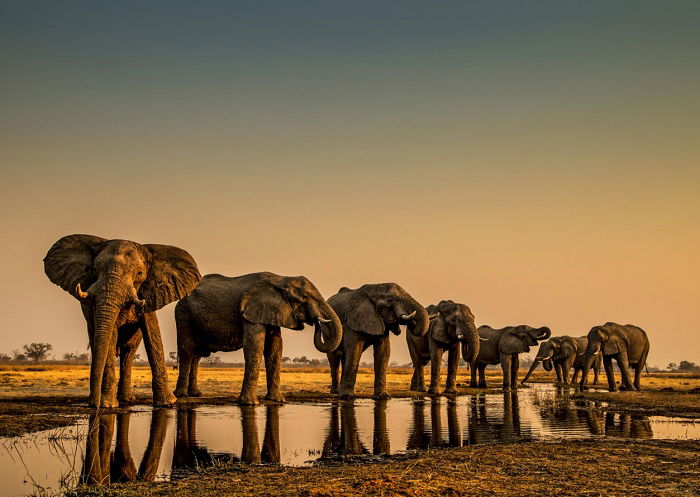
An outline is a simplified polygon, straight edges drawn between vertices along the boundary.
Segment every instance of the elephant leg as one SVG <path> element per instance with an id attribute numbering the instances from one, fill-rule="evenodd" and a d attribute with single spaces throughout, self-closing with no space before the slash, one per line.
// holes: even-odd
<path id="1" fill-rule="evenodd" d="M 510 379 L 511 385 L 511 389 L 516 390 L 518 387 L 519 362 L 519 354 L 511 354 L 511 374 Z"/>
<path id="2" fill-rule="evenodd" d="M 478 388 L 488 388 L 487 385 L 485 374 L 486 364 L 479 364 L 478 369 L 479 377 Z"/>
<path id="3" fill-rule="evenodd" d="M 339 391 L 339 399 L 350 399 L 355 397 L 354 389 L 357 373 L 364 345 L 364 340 L 357 336 L 346 336 L 343 340 L 344 353 L 343 360 L 343 367 Z"/>
<path id="4" fill-rule="evenodd" d="M 556 375 L 556 386 L 560 386 L 562 383 L 562 376 L 563 376 L 561 363 L 558 361 L 553 361 Z"/>
<path id="5" fill-rule="evenodd" d="M 258 403 L 257 394 L 257 387 L 262 358 L 264 352 L 265 338 L 267 331 L 265 325 L 254 323 L 244 323 L 244 330 L 243 345 L 244 353 L 245 369 L 243 382 L 241 391 L 237 401 L 240 405 L 253 405 Z"/>
<path id="6" fill-rule="evenodd" d="M 193 330 L 193 324 L 191 321 L 189 312 L 182 302 L 176 305 L 175 312 L 175 316 L 177 332 L 178 374 L 178 378 L 174 395 L 179 398 L 188 396 L 189 387 L 189 383 L 191 379 L 191 370 L 192 362 L 195 356 L 195 344 Z"/>
<path id="7" fill-rule="evenodd" d="M 341 355 L 339 350 L 327 354 L 330 367 L 331 380 L 331 384 L 330 393 L 337 394 L 339 385 L 340 371 Z"/>
<path id="8" fill-rule="evenodd" d="M 175 398 L 168 388 L 168 379 L 161 335 L 157 318 L 155 312 L 150 312 L 143 315 L 141 330 L 149 363 L 151 367 L 153 398 L 153 405 L 158 407 L 169 406 L 175 402 Z"/>
<path id="9" fill-rule="evenodd" d="M 195 354 L 191 359 L 189 377 L 189 383 L 187 392 L 188 396 L 193 397 L 201 397 L 202 393 L 198 386 L 198 373 L 199 365 L 201 357 Z"/>
<path id="10" fill-rule="evenodd" d="M 629 371 L 629 363 L 627 353 L 623 349 L 618 355 L 617 360 L 618 366 L 620 370 L 622 379 L 622 383 L 627 391 L 633 391 L 634 387 L 632 383 Z"/>
<path id="11" fill-rule="evenodd" d="M 120 361 L 120 373 L 118 387 L 117 398 L 120 403 L 126 403 L 135 401 L 133 390 L 131 373 L 136 353 L 142 339 L 140 330 L 137 330 L 125 343 L 121 344 L 119 357 Z"/>
<path id="12" fill-rule="evenodd" d="M 148 443 L 139 467 L 137 480 L 148 482 L 154 481 L 158 468 L 167 432 L 168 418 L 169 410 L 161 409 L 152 410 L 152 415 Z"/>
<path id="13" fill-rule="evenodd" d="M 386 390 L 386 377 L 390 354 L 390 345 L 389 336 L 380 338 L 373 346 L 374 364 L 374 395 L 371 397 L 376 400 L 382 400 L 389 399 L 390 397 Z"/>
<path id="14" fill-rule="evenodd" d="M 609 391 L 612 392 L 616 391 L 617 389 L 615 382 L 614 371 L 612 361 L 612 356 L 604 356 L 603 359 L 604 368 L 606 373 L 608 383 Z"/>
<path id="15" fill-rule="evenodd" d="M 424 373 L 425 361 L 420 361 L 417 368 L 415 369 L 414 373 L 416 377 L 416 386 L 415 391 L 420 392 L 425 392 L 426 390 L 425 386 Z"/>
<path id="16" fill-rule="evenodd" d="M 594 382 L 592 383 L 596 384 L 599 382 L 599 378 L 601 367 L 602 359 L 600 358 L 596 358 L 593 363 L 594 375 Z"/>
<path id="17" fill-rule="evenodd" d="M 440 395 L 440 379 L 443 350 L 441 346 L 431 339 L 429 343 L 431 356 L 430 360 L 431 364 L 431 379 L 428 394 L 435 395 Z"/>
<path id="18" fill-rule="evenodd" d="M 108 353 L 103 373 L 103 378 L 101 392 L 101 402 L 100 406 L 106 408 L 118 407 L 117 396 L 117 380 L 115 372 L 116 347 L 117 339 L 117 331 L 115 327 L 112 335 L 110 343 L 108 347 Z"/>
<path id="19" fill-rule="evenodd" d="M 641 391 L 640 379 L 642 371 L 645 366 L 648 353 L 648 351 L 644 351 L 639 361 L 635 367 L 635 371 L 634 386 L 637 391 Z"/>
<path id="20" fill-rule="evenodd" d="M 563 364 L 563 384 L 568 387 L 569 385 L 569 377 L 572 366 L 573 368 L 573 363 L 575 358 L 574 354 L 565 360 Z"/>
<path id="21" fill-rule="evenodd" d="M 506 392 L 511 390 L 511 382 L 510 384 L 512 360 L 511 354 L 501 354 L 501 363 L 503 380 L 502 381 L 502 391 Z"/>
<path id="22" fill-rule="evenodd" d="M 470 382 L 469 387 L 472 388 L 477 388 L 478 386 L 477 375 L 477 371 L 478 367 L 475 361 L 469 364 L 470 372 Z"/>
<path id="23" fill-rule="evenodd" d="M 578 376 L 581 370 L 581 368 L 574 368 L 574 371 L 573 376 L 571 379 L 571 384 L 574 385 L 577 383 Z"/>
<path id="24" fill-rule="evenodd" d="M 458 367 L 460 356 L 460 345 L 457 341 L 448 351 L 448 361 L 445 394 L 454 395 L 459 393 L 456 387 Z"/>
<path id="25" fill-rule="evenodd" d="M 264 350 L 267 390 L 266 400 L 283 403 L 285 400 L 280 390 L 280 379 L 281 361 L 283 346 L 281 332 L 278 326 L 267 332 L 265 338 Z"/>

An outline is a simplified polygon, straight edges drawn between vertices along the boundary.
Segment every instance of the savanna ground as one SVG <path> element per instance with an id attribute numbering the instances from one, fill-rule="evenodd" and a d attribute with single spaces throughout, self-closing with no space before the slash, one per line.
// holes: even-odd
<path id="1" fill-rule="evenodd" d="M 305 495 L 309 496 L 382 495 L 667 495 L 700 495 L 700 441 L 653 441 L 604 439 L 550 443 L 518 443 L 474 446 L 387 458 L 370 463 L 317 466 L 306 468 L 231 465 L 208 470 L 174 482 L 112 486 L 108 488 L 81 488 L 80 494 L 137 496 L 150 495 Z M 35 366 L 0 365 L 0 436 L 13 436 L 72 423 L 74 418 L 90 412 L 85 403 L 88 390 L 89 366 L 41 365 Z M 643 392 L 587 392 L 577 395 L 607 402 L 615 409 L 628 412 L 700 418 L 700 393 L 700 378 L 700 374 L 655 373 L 642 379 Z M 282 373 L 283 391 L 287 400 L 313 402 L 333 399 L 328 392 L 329 376 L 327 368 L 285 368 Z M 206 396 L 186 402 L 216 404 L 231 403 L 237 394 L 243 377 L 242 368 L 200 368 L 200 386 Z M 396 368 L 388 376 L 388 391 L 395 397 L 410 397 L 416 394 L 408 390 L 412 369 Z M 134 367 L 133 380 L 138 401 L 147 404 L 150 399 L 150 375 L 148 367 Z M 462 370 L 458 378 L 459 388 L 465 393 L 497 393 L 501 377 L 498 370 L 488 371 L 489 391 L 467 389 L 469 372 Z M 371 397 L 373 377 L 371 369 L 363 369 L 358 376 L 356 391 L 359 397 Z M 530 382 L 551 382 L 553 374 L 540 371 L 532 376 Z M 264 397 L 264 372 L 260 380 L 259 396 Z M 170 369 L 170 382 L 174 387 L 177 371 Z"/>

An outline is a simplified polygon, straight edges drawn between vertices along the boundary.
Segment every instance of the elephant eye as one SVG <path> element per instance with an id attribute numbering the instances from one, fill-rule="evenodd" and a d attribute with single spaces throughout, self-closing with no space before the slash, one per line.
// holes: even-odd
<path id="1" fill-rule="evenodd" d="M 137 274 L 137 276 L 141 276 L 143 275 L 143 271 L 138 271 Z"/>

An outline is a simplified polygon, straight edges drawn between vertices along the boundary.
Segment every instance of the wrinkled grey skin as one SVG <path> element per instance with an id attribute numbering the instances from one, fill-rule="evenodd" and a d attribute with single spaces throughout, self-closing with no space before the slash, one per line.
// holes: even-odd
<path id="1" fill-rule="evenodd" d="M 602 355 L 603 363 L 608 381 L 609 391 L 615 391 L 616 387 L 612 359 L 616 360 L 622 376 L 622 389 L 641 391 L 640 380 L 641 372 L 645 365 L 649 350 L 649 341 L 645 331 L 634 325 L 621 325 L 613 322 L 609 322 L 601 326 L 594 326 L 588 334 L 588 344 L 584 357 L 584 372 L 580 384 L 581 391 L 587 386 L 588 372 L 597 355 Z M 630 379 L 629 366 L 634 367 L 635 373 L 634 384 Z"/>
<path id="2" fill-rule="evenodd" d="M 197 386 L 198 363 L 202 357 L 207 357 L 213 352 L 243 349 L 245 361 L 244 381 L 237 403 L 250 405 L 258 403 L 256 392 L 261 362 L 264 355 L 268 390 L 266 400 L 284 402 L 280 389 L 280 377 L 282 346 L 281 327 L 297 330 L 304 329 L 304 324 L 315 325 L 314 344 L 319 351 L 326 353 L 338 347 L 342 338 L 342 327 L 338 317 L 316 288 L 307 278 L 282 276 L 267 272 L 263 272 L 234 277 L 228 277 L 216 274 L 206 275 L 196 289 L 176 306 L 177 341 L 179 362 L 179 374 L 175 395 L 181 397 L 202 395 Z"/>
<path id="3" fill-rule="evenodd" d="M 570 384 L 575 384 L 578 376 L 584 366 L 584 355 L 588 342 L 588 337 L 557 336 L 551 338 L 545 342 L 541 343 L 537 354 L 530 369 L 522 381 L 523 385 L 541 362 L 545 370 L 550 371 L 554 368 L 557 376 L 556 386 L 569 386 L 569 372 L 573 366 L 574 373 Z M 594 372 L 594 384 L 598 383 L 599 376 L 603 358 L 598 354 L 592 364 Z"/>
<path id="4" fill-rule="evenodd" d="M 193 258 L 182 249 L 166 245 L 140 244 L 125 240 L 111 240 L 84 234 L 64 236 L 52 246 L 44 259 L 44 270 L 49 279 L 81 302 L 81 308 L 87 322 L 89 341 L 92 352 L 89 404 L 94 407 L 116 407 L 119 402 L 132 402 L 131 368 L 138 345 L 143 337 L 152 375 L 153 401 L 155 406 L 170 406 L 175 400 L 167 386 L 167 374 L 161 336 L 155 311 L 172 302 L 185 296 L 194 289 L 201 277 Z M 118 350 L 120 358 L 119 392 L 117 388 L 114 362 Z"/>
<path id="5" fill-rule="evenodd" d="M 468 306 L 448 300 L 443 300 L 439 304 L 426 307 L 430 320 L 428 334 L 418 337 L 410 333 L 405 334 L 414 369 L 410 389 L 414 391 L 425 392 L 423 368 L 430 361 L 431 367 L 431 380 L 428 393 L 434 395 L 440 394 L 440 377 L 443 352 L 448 351 L 448 367 L 445 394 L 454 395 L 459 393 L 456 387 L 457 368 L 459 361 L 460 346 L 466 362 L 470 362 L 477 358 L 479 350 L 479 338 L 473 315 Z"/>
<path id="6" fill-rule="evenodd" d="M 537 345 L 538 341 L 547 340 L 551 335 L 551 331 L 548 327 L 534 328 L 527 325 L 519 325 L 517 326 L 510 326 L 500 329 L 494 329 L 489 326 L 482 326 L 478 328 L 481 343 L 477 358 L 470 363 L 471 375 L 470 387 L 487 388 L 485 377 L 485 366 L 493 364 L 501 364 L 503 375 L 503 391 L 508 391 L 512 389 L 517 389 L 517 378 L 519 367 L 519 353 L 529 352 L 531 346 Z M 477 384 L 477 369 L 479 374 L 479 380 Z"/>
<path id="7" fill-rule="evenodd" d="M 428 331 L 429 319 L 426 309 L 396 283 L 382 283 L 380 284 L 367 284 L 355 290 L 343 288 L 335 295 L 329 298 L 328 302 L 340 318 L 343 326 L 343 338 L 341 346 L 336 350 L 328 354 L 331 371 L 331 393 L 338 392 L 341 399 L 350 399 L 355 397 L 354 389 L 362 352 L 372 345 L 374 350 L 374 399 L 378 400 L 391 398 L 386 390 L 386 373 L 390 355 L 389 331 L 397 335 L 400 333 L 399 325 L 407 325 L 411 334 L 422 337 Z M 342 377 L 338 382 L 339 367 L 342 362 Z"/>

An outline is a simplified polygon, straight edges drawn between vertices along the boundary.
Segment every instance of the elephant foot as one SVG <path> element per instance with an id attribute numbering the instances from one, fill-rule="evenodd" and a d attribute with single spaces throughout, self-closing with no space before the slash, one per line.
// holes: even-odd
<path id="1" fill-rule="evenodd" d="M 640 385 L 635 385 L 635 390 L 638 391 L 642 391 L 642 389 Z"/>
<path id="2" fill-rule="evenodd" d="M 503 386 L 502 388 L 502 392 L 506 393 L 511 392 L 511 387 L 509 386 Z"/>
<path id="3" fill-rule="evenodd" d="M 339 399 L 342 400 L 352 400 L 356 397 L 354 396 L 356 395 L 348 393 L 344 393 L 339 395 Z"/>
<path id="4" fill-rule="evenodd" d="M 375 393 L 372 397 L 373 400 L 387 400 L 391 398 L 391 396 L 386 392 L 383 392 L 379 393 Z"/>
<path id="5" fill-rule="evenodd" d="M 444 394 L 447 395 L 458 395 L 459 393 L 458 389 L 453 387 L 449 387 L 445 389 Z"/>
<path id="6" fill-rule="evenodd" d="M 617 387 L 610 387 L 608 388 L 609 392 L 616 392 L 618 390 Z"/>
<path id="7" fill-rule="evenodd" d="M 174 394 L 176 398 L 184 398 L 188 397 L 188 393 L 184 388 L 182 389 L 176 389 L 174 392 Z"/>
<path id="8" fill-rule="evenodd" d="M 197 388 L 198 389 L 190 389 L 188 392 L 188 396 L 191 397 L 202 397 L 202 391 Z"/>
<path id="9" fill-rule="evenodd" d="M 440 394 L 440 393 L 437 389 L 433 388 L 429 388 L 427 392 L 428 395 L 433 396 L 439 396 Z"/>
<path id="10" fill-rule="evenodd" d="M 338 392 L 338 388 L 336 387 L 331 387 L 330 389 L 330 393 L 333 394 L 337 394 Z"/>
<path id="11" fill-rule="evenodd" d="M 258 400 L 257 395 L 253 394 L 247 394 L 241 393 L 238 398 L 237 397 L 236 403 L 240 405 L 255 405 L 260 404 Z"/>
<path id="12" fill-rule="evenodd" d="M 478 388 L 483 389 L 487 389 L 488 387 L 486 383 L 484 382 L 482 383 L 478 383 L 477 389 Z"/>
<path id="13" fill-rule="evenodd" d="M 424 386 L 420 386 L 412 389 L 413 391 L 422 393 L 426 392 L 426 390 Z"/>
<path id="14" fill-rule="evenodd" d="M 103 398 L 100 403 L 100 407 L 109 409 L 113 408 L 117 408 L 120 406 L 119 405 L 116 399 L 105 399 Z"/>
<path id="15" fill-rule="evenodd" d="M 279 404 L 285 403 L 285 399 L 283 395 L 280 393 L 272 394 L 268 393 L 265 398 L 266 401 L 268 401 L 276 403 L 281 403 Z"/>
<path id="16" fill-rule="evenodd" d="M 176 397 L 168 391 L 165 394 L 156 396 L 154 394 L 153 403 L 153 407 L 168 407 L 173 405 L 176 401 Z"/>
<path id="17" fill-rule="evenodd" d="M 470 382 L 469 384 L 469 388 L 478 388 L 478 384 L 475 382 Z"/>
<path id="18" fill-rule="evenodd" d="M 132 393 L 128 394 L 119 394 L 117 397 L 119 404 L 126 404 L 133 403 L 137 400 L 136 399 L 135 395 Z"/>

